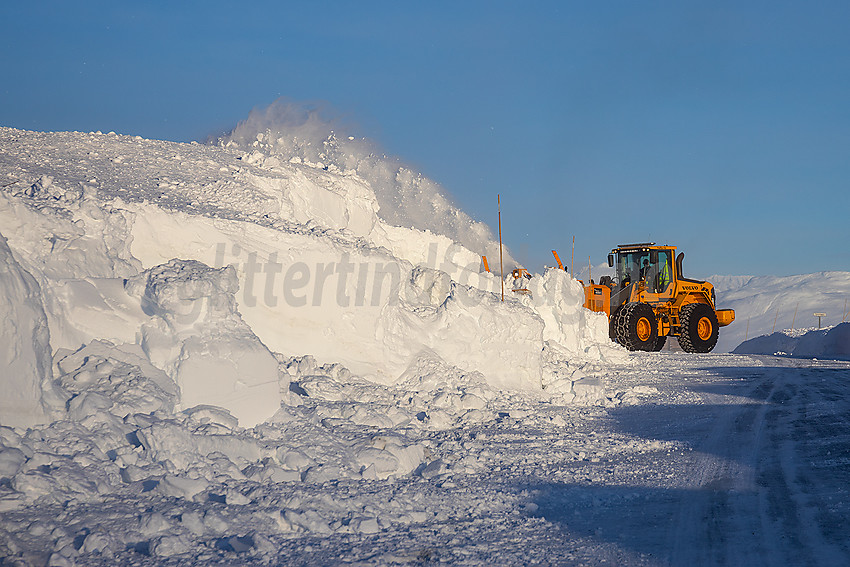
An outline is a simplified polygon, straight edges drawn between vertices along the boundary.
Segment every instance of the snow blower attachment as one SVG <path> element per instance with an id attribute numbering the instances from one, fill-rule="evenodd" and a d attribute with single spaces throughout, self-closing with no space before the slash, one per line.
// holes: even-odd
<path id="1" fill-rule="evenodd" d="M 592 311 L 605 312 L 609 317 L 609 332 L 611 339 L 631 350 L 658 351 L 663 347 L 668 336 L 676 336 L 682 349 L 687 352 L 707 353 L 714 348 L 718 339 L 718 328 L 734 322 L 735 314 L 732 309 L 716 310 L 715 305 L 715 292 L 712 283 L 685 278 L 682 274 L 683 252 L 676 257 L 674 246 L 656 246 L 654 242 L 637 244 L 619 245 L 608 256 L 609 267 L 616 267 L 615 277 L 603 276 L 598 284 L 591 283 L 585 286 L 586 307 Z"/>

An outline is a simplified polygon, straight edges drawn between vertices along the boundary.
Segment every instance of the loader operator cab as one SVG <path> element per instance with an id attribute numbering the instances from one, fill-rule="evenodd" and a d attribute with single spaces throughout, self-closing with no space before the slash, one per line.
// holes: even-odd
<path id="1" fill-rule="evenodd" d="M 614 250 L 609 256 L 609 266 L 614 268 L 616 255 L 616 274 L 612 282 L 612 297 L 619 296 L 624 300 L 630 293 L 624 293 L 632 283 L 645 282 L 646 290 L 650 293 L 657 294 L 664 293 L 672 282 L 673 266 L 673 254 L 672 250 L 659 249 L 648 243 L 647 244 L 624 246 Z"/>

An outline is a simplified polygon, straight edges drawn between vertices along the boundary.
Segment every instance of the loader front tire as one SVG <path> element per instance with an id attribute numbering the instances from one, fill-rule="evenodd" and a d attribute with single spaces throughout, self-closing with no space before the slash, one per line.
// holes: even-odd
<path id="1" fill-rule="evenodd" d="M 633 302 L 623 306 L 616 320 L 616 327 L 617 341 L 627 349 L 631 351 L 641 350 L 652 351 L 657 342 L 658 338 L 658 327 L 655 314 L 651 306 L 645 303 Z"/>
<path id="2" fill-rule="evenodd" d="M 691 353 L 708 353 L 717 345 L 719 326 L 717 317 L 714 311 L 709 305 L 701 303 L 693 303 L 682 308 L 679 315 L 680 325 L 680 332 L 678 341 L 683 351 Z"/>

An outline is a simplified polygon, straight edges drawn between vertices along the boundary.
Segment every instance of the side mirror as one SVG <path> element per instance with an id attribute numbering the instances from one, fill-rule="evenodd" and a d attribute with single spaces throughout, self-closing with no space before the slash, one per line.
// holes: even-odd
<path id="1" fill-rule="evenodd" d="M 611 268 L 615 267 L 614 266 L 614 256 L 613 254 L 609 254 L 608 257 L 608 266 Z"/>

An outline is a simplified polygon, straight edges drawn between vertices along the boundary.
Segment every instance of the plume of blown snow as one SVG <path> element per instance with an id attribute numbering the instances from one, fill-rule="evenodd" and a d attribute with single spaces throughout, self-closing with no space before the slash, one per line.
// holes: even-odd
<path id="1" fill-rule="evenodd" d="M 378 214 L 383 221 L 391 225 L 426 230 L 445 236 L 479 254 L 494 257 L 498 254 L 498 243 L 487 225 L 474 219 L 456 207 L 446 195 L 443 187 L 405 164 L 398 158 L 382 153 L 372 141 L 349 135 L 340 120 L 330 117 L 325 109 L 317 105 L 306 105 L 279 99 L 266 108 L 255 109 L 229 133 L 213 141 L 223 146 L 237 147 L 246 151 L 259 151 L 286 161 L 302 162 L 345 173 L 355 173 L 371 185 L 380 208 Z M 517 263 L 510 255 L 506 254 L 508 267 Z"/>

